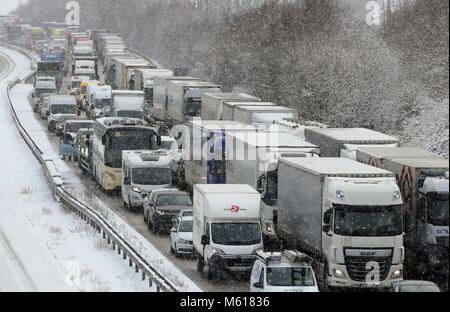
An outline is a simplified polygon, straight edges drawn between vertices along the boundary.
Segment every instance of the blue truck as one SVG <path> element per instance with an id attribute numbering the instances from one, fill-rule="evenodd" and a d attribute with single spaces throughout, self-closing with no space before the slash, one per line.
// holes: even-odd
<path id="1" fill-rule="evenodd" d="M 37 67 L 36 77 L 41 76 L 46 76 L 55 77 L 56 83 L 58 90 L 59 90 L 62 84 L 64 65 L 64 60 L 62 52 L 53 52 L 49 53 L 41 53 L 41 61 L 38 62 Z"/>

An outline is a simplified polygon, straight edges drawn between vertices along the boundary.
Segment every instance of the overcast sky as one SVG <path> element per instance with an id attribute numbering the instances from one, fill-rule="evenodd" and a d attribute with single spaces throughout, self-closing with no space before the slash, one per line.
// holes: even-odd
<path id="1" fill-rule="evenodd" d="M 13 10 L 18 6 L 21 1 L 23 5 L 24 4 L 29 1 L 27 0 L 0 0 L 1 1 L 0 10 L 0 15 L 5 14 L 7 14 Z"/>

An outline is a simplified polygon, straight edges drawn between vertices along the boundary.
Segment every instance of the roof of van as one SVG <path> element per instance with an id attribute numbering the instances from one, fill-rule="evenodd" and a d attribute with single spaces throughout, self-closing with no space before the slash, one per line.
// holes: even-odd
<path id="1" fill-rule="evenodd" d="M 74 96 L 70 95 L 54 95 L 50 96 L 50 104 L 66 104 L 70 105 L 75 104 L 76 106 L 76 100 Z"/>

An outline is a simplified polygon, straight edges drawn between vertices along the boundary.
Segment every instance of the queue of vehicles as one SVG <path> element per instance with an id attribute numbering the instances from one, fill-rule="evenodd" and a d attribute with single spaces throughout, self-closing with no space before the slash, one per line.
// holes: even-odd
<path id="1" fill-rule="evenodd" d="M 67 43 L 74 71 L 90 60 L 77 58 L 83 52 L 97 60 L 89 65 L 98 79 L 99 61 L 104 67 L 105 83 L 79 72 L 71 76 L 70 95 L 48 95 L 48 127 L 50 131 L 62 131 L 61 149 L 72 146 L 72 155 L 63 151 L 60 155 L 76 158 L 83 173 L 90 174 L 104 191 L 120 193 L 125 207 L 142 213 L 150 231 L 170 233 L 170 249 L 175 255 L 192 254 L 196 257 L 198 272 L 204 272 L 209 279 L 225 276 L 243 275 L 249 278 L 251 291 L 317 291 L 319 282 L 326 287 L 347 288 L 388 288 L 403 280 L 405 271 L 415 276 L 412 269 L 422 264 L 444 279 L 448 279 L 448 160 L 419 150 L 402 148 L 397 138 L 364 128 L 336 129 L 316 123 L 301 124 L 297 111 L 243 93 L 223 93 L 220 86 L 194 77 L 174 76 L 170 70 L 160 70 L 160 77 L 152 63 L 127 53 L 121 37 L 107 32 L 67 32 Z M 69 130 L 82 109 L 91 121 L 74 132 Z M 162 123 L 171 131 L 170 146 L 163 147 Z M 56 93 L 38 85 L 37 79 L 34 97 Z M 278 248 L 279 253 L 264 251 L 269 247 Z M 184 211 L 192 211 L 192 216 L 179 215 Z M 81 100 L 81 109 L 77 105 L 77 91 Z"/>

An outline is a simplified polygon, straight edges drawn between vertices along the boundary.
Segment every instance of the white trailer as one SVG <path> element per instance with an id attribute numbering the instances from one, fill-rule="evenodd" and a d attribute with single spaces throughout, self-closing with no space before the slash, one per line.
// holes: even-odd
<path id="1" fill-rule="evenodd" d="M 277 235 L 284 248 L 302 251 L 315 259 L 315 271 L 327 286 L 349 288 L 390 287 L 392 283 L 402 280 L 405 251 L 403 244 L 402 199 L 393 172 L 373 167 L 345 158 L 300 158 L 280 157 L 278 168 L 278 204 Z"/>
<path id="2" fill-rule="evenodd" d="M 282 106 L 237 106 L 234 110 L 234 120 L 237 121 L 256 126 L 262 126 L 267 127 L 271 125 L 275 122 L 281 120 L 298 120 L 298 111 L 294 109 L 289 108 Z"/>
<path id="3" fill-rule="evenodd" d="M 125 117 L 142 119 L 144 118 L 143 114 L 145 98 L 143 91 L 117 90 L 112 90 L 112 104 L 113 111 L 112 115 L 115 117 Z"/>
<path id="4" fill-rule="evenodd" d="M 204 120 L 222 120 L 223 110 L 223 102 L 261 102 L 261 99 L 244 93 L 220 93 L 203 93 L 202 98 L 201 118 Z"/>
<path id="5" fill-rule="evenodd" d="M 253 106 L 257 107 L 270 106 L 278 106 L 277 104 L 270 102 L 240 102 L 228 101 L 223 103 L 223 107 L 222 120 L 228 120 L 233 121 L 234 119 L 234 115 L 235 109 L 236 107 L 245 106 Z"/>
<path id="6" fill-rule="evenodd" d="M 197 257 L 197 270 L 203 272 L 206 267 L 208 280 L 224 271 L 234 273 L 249 273 L 256 258 L 255 252 L 263 249 L 263 245 L 260 224 L 260 194 L 248 185 L 203 185 L 199 184 L 195 186 L 193 198 L 193 244 Z"/>
<path id="7" fill-rule="evenodd" d="M 175 76 L 171 77 L 154 77 L 153 102 L 153 108 L 151 117 L 156 120 L 161 121 L 167 121 L 167 113 L 168 91 L 168 85 L 170 81 L 199 81 L 201 79 L 192 77 L 184 76 Z"/>
<path id="8" fill-rule="evenodd" d="M 280 156 L 299 157 L 319 157 L 319 148 L 313 144 L 299 139 L 288 134 L 280 133 L 228 133 L 226 139 L 226 184 L 248 184 L 259 191 L 262 195 L 261 210 L 261 219 L 262 229 L 266 243 L 275 240 L 275 227 L 277 215 L 278 183 L 278 160 Z"/>
<path id="9" fill-rule="evenodd" d="M 445 281 L 448 277 L 449 261 L 448 257 L 449 235 L 449 181 L 448 177 L 449 167 L 448 160 L 437 155 L 415 148 L 400 147 L 402 148 L 362 148 L 357 151 L 357 161 L 394 172 L 404 200 L 405 246 L 407 247 L 406 260 L 408 271 L 418 279 L 422 279 L 424 274 L 432 275 L 435 280 L 440 279 Z"/>
<path id="10" fill-rule="evenodd" d="M 190 120 L 195 117 L 200 117 L 202 105 L 201 102 L 203 93 L 214 93 L 221 92 L 220 86 L 209 82 L 197 81 L 182 81 L 176 80 L 174 81 L 170 81 L 168 85 L 168 97 L 167 108 L 168 116 L 167 123 L 171 126 L 184 123 L 185 121 Z"/>
<path id="11" fill-rule="evenodd" d="M 321 148 L 321 157 L 344 157 L 356 160 L 356 153 L 357 149 L 365 147 L 398 147 L 400 140 L 397 138 L 379 132 L 364 128 L 310 128 L 305 130 L 305 139 L 317 145 Z"/>
<path id="12" fill-rule="evenodd" d="M 142 69 L 154 69 L 157 67 L 145 59 L 135 59 L 133 60 L 119 60 L 116 64 L 116 72 L 114 85 L 114 89 L 124 90 L 128 89 L 129 90 L 134 90 L 135 75 L 134 71 L 139 68 Z"/>

